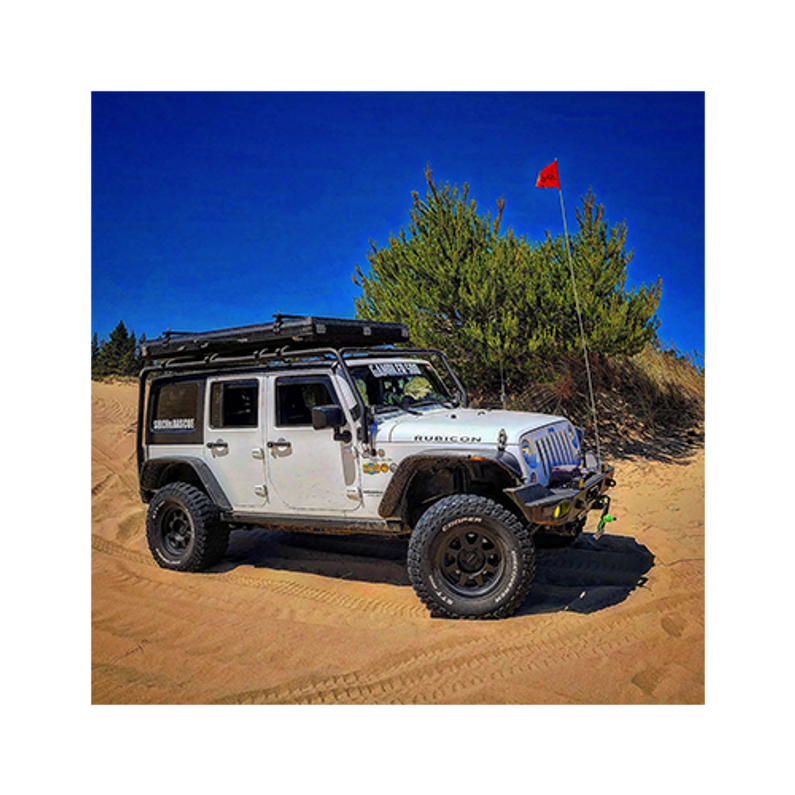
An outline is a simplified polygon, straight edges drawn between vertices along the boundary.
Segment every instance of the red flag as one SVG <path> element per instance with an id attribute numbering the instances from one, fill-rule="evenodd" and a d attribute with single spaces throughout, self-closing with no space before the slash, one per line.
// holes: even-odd
<path id="1" fill-rule="evenodd" d="M 558 171 L 557 160 L 539 172 L 538 178 L 536 183 L 536 187 L 543 188 L 556 188 L 560 189 L 560 185 Z"/>

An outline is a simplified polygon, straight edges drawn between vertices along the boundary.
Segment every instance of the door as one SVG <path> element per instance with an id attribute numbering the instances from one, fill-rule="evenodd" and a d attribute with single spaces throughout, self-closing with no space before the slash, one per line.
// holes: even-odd
<path id="1" fill-rule="evenodd" d="M 205 436 L 205 458 L 235 510 L 253 510 L 267 505 L 267 492 L 265 486 L 265 458 L 263 445 L 264 427 L 264 397 L 261 378 L 209 378 L 208 385 L 208 395 L 207 426 Z"/>
<path id="2" fill-rule="evenodd" d="M 272 382 L 273 395 L 268 413 L 268 429 L 266 447 L 270 483 L 277 496 L 288 508 L 300 511 L 313 511 L 321 515 L 330 515 L 355 510 L 362 504 L 352 442 L 335 439 L 336 431 L 331 428 L 316 430 L 312 427 L 311 409 L 323 405 L 341 405 L 330 377 L 325 374 L 296 376 L 276 376 Z M 354 429 L 349 426 L 347 430 L 354 436 Z"/>

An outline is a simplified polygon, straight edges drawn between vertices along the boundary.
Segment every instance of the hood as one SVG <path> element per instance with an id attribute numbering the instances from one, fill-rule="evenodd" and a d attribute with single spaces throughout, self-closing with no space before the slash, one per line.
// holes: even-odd
<path id="1" fill-rule="evenodd" d="M 505 429 L 508 444 L 518 444 L 521 437 L 531 431 L 557 422 L 568 422 L 562 417 L 543 414 L 510 411 L 461 408 L 450 409 L 434 408 L 423 410 L 421 416 L 404 412 L 377 418 L 377 433 L 379 442 L 440 442 L 497 444 L 500 429 Z"/>

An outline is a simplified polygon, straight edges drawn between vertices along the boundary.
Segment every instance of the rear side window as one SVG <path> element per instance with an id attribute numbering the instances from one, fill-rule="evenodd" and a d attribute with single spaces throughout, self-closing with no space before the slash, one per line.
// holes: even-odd
<path id="1" fill-rule="evenodd" d="M 200 444 L 203 440 L 203 413 L 204 383 L 203 379 L 189 378 L 182 377 L 167 381 L 155 382 L 151 386 L 147 435 L 147 444 Z"/>
<path id="2" fill-rule="evenodd" d="M 192 431 L 196 428 L 199 399 L 199 391 L 197 382 L 179 382 L 161 386 L 157 391 L 152 422 L 152 431 Z"/>
<path id="3" fill-rule="evenodd" d="M 214 382 L 211 387 L 211 398 L 210 423 L 213 428 L 237 428 L 258 427 L 259 382 L 255 380 L 244 381 Z"/>

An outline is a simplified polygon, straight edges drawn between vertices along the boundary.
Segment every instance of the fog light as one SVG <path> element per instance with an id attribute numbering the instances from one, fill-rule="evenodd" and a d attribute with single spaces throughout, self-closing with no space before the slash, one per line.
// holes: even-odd
<path id="1" fill-rule="evenodd" d="M 571 503 L 567 501 L 563 501 L 555 507 L 554 513 L 553 515 L 555 519 L 561 518 L 569 513 L 571 509 Z"/>

